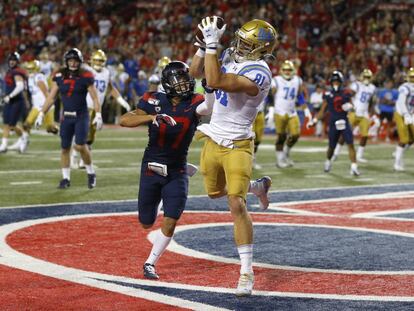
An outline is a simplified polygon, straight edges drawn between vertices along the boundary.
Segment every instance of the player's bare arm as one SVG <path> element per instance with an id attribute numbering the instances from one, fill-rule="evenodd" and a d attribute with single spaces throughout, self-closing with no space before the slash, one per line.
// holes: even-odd
<path id="1" fill-rule="evenodd" d="M 50 109 L 50 107 L 53 103 L 58 91 L 58 86 L 56 82 L 52 82 L 51 90 L 50 91 L 45 101 L 45 104 L 43 105 L 42 112 L 45 113 Z"/>
<path id="2" fill-rule="evenodd" d="M 96 113 L 100 113 L 101 112 L 101 108 L 99 102 L 97 92 L 95 87 L 94 84 L 93 84 L 88 87 L 88 91 L 92 99 L 94 104 L 94 108 Z"/>
<path id="3" fill-rule="evenodd" d="M 129 112 L 126 113 L 120 117 L 120 125 L 123 127 L 135 127 L 154 121 L 156 116 L 147 114 L 146 112 L 140 109 L 136 109 L 136 110 Z"/>
<path id="4" fill-rule="evenodd" d="M 37 85 L 46 98 L 48 97 L 48 91 L 46 83 L 42 81 L 39 81 L 38 80 Z"/>
<path id="5" fill-rule="evenodd" d="M 195 78 L 200 79 L 204 77 L 204 55 L 202 56 L 200 54 L 204 52 L 199 52 L 200 50 L 193 56 L 191 63 L 189 71 L 191 76 L 192 76 Z"/>

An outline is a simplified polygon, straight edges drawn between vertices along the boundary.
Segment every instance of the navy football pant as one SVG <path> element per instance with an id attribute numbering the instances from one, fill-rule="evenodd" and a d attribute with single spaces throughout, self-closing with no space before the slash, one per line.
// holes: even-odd
<path id="1" fill-rule="evenodd" d="M 81 115 L 76 117 L 72 117 L 64 116 L 60 126 L 61 146 L 62 149 L 69 149 L 72 144 L 73 136 L 75 136 L 75 143 L 78 145 L 82 145 L 86 144 L 88 134 L 89 126 L 89 116 L 87 112 L 86 112 Z"/>
<path id="2" fill-rule="evenodd" d="M 11 126 L 15 126 L 19 120 L 21 116 L 25 113 L 25 102 L 21 100 L 15 101 L 17 100 L 11 100 L 9 103 L 4 106 L 3 114 L 3 118 L 4 124 Z"/>
<path id="3" fill-rule="evenodd" d="M 353 135 L 352 130 L 348 121 L 346 121 L 346 126 L 344 130 L 338 130 L 336 129 L 334 120 L 330 122 L 329 129 L 328 138 L 329 136 L 329 147 L 333 149 L 335 148 L 339 139 L 340 135 L 342 135 L 346 144 L 351 145 L 349 144 L 353 144 Z"/>
<path id="4" fill-rule="evenodd" d="M 180 169 L 168 170 L 168 176 L 164 177 L 157 174 L 151 171 L 147 168 L 147 162 L 142 163 L 138 200 L 139 221 L 143 224 L 149 225 L 154 223 L 156 219 L 159 202 L 163 199 L 163 204 L 164 216 L 178 220 L 183 212 L 186 204 L 188 193 L 188 176 L 185 171 L 185 169 Z"/>

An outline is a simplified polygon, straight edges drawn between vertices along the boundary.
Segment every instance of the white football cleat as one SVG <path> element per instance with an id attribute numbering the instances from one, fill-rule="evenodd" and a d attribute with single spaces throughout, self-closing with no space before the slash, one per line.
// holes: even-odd
<path id="1" fill-rule="evenodd" d="M 350 174 L 354 176 L 359 176 L 360 174 L 359 170 L 358 172 L 358 168 L 356 164 L 357 163 L 352 163 L 351 165 Z"/>
<path id="2" fill-rule="evenodd" d="M 253 287 L 254 283 L 254 274 L 252 273 L 247 273 L 245 274 L 241 274 L 239 279 L 238 284 L 236 291 L 236 295 L 239 296 L 248 296 L 252 294 Z"/>
<path id="3" fill-rule="evenodd" d="M 272 179 L 268 176 L 265 176 L 261 178 L 251 182 L 250 191 L 252 193 L 258 197 L 259 201 L 259 205 L 262 210 L 268 209 L 269 203 L 268 193 L 272 183 Z"/>
<path id="4" fill-rule="evenodd" d="M 332 165 L 332 161 L 327 159 L 324 164 L 324 172 L 328 173 L 329 172 L 330 172 Z"/>
<path id="5" fill-rule="evenodd" d="M 364 163 L 368 163 L 368 160 L 364 158 L 360 157 L 357 157 L 357 162 Z"/>
<path id="6" fill-rule="evenodd" d="M 285 160 L 285 161 L 289 167 L 295 166 L 294 165 L 294 161 L 287 157 Z"/>
<path id="7" fill-rule="evenodd" d="M 404 172 L 405 170 L 404 166 L 401 165 L 396 163 L 395 165 L 394 163 L 394 171 L 399 172 Z"/>
<path id="8" fill-rule="evenodd" d="M 5 144 L 1 144 L 0 147 L 0 153 L 6 153 L 8 149 L 7 145 Z"/>
<path id="9" fill-rule="evenodd" d="M 20 144 L 19 148 L 19 152 L 21 153 L 25 153 L 30 142 L 28 138 L 22 138 L 21 144 Z"/>
<path id="10" fill-rule="evenodd" d="M 21 141 L 22 143 L 22 139 L 21 137 L 13 144 L 11 145 L 6 149 L 11 150 L 18 150 L 20 149 Z"/>
<path id="11" fill-rule="evenodd" d="M 279 168 L 285 168 L 289 167 L 289 165 L 286 161 L 282 160 L 284 161 L 277 161 L 276 166 Z"/>

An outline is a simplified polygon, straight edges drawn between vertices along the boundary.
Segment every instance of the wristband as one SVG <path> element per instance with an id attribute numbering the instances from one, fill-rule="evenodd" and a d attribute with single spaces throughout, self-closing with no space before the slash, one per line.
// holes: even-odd
<path id="1" fill-rule="evenodd" d="M 204 58 L 205 56 L 205 48 L 201 48 L 201 46 L 197 51 L 195 55 L 201 58 Z"/>

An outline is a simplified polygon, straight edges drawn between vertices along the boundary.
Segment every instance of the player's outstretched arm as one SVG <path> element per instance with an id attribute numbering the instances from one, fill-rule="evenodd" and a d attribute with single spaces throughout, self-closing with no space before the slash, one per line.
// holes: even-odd
<path id="1" fill-rule="evenodd" d="M 150 115 L 148 114 L 144 111 L 140 109 L 135 109 L 137 110 L 131 111 L 126 113 L 120 117 L 120 125 L 123 127 L 136 127 L 150 122 L 154 122 L 156 115 Z"/>
<path id="2" fill-rule="evenodd" d="M 117 102 L 117 103 L 127 110 L 128 113 L 131 109 L 131 108 L 127 101 L 122 97 L 120 93 L 117 89 L 112 83 L 110 80 L 109 84 L 111 97 L 112 96 Z"/>

